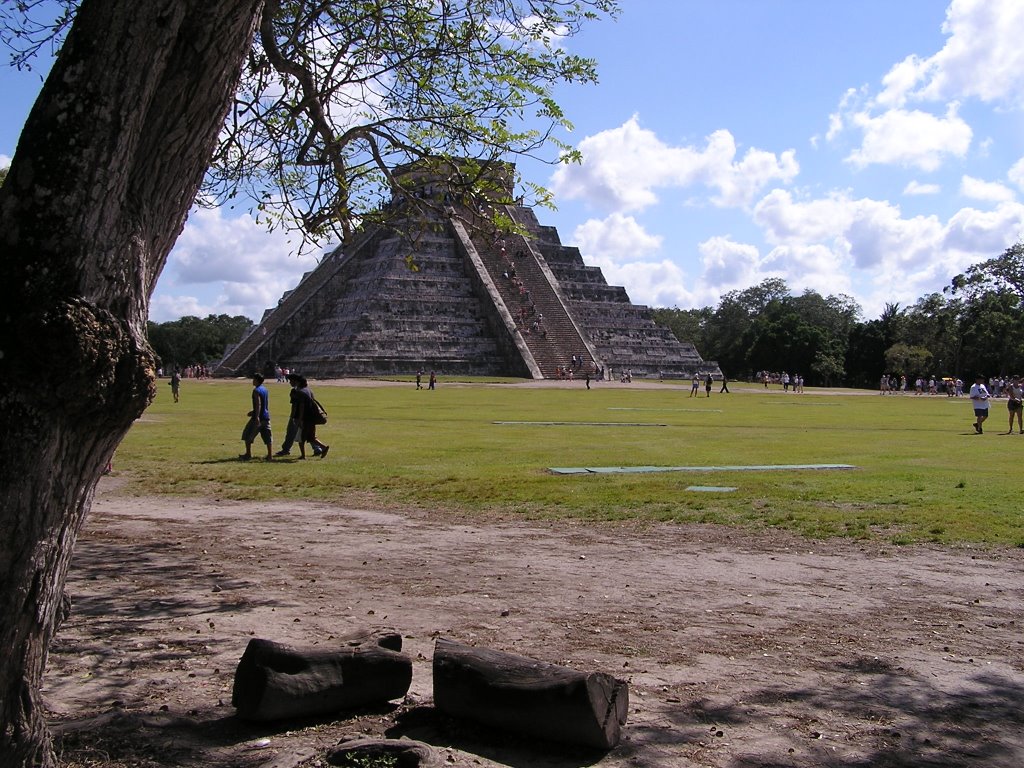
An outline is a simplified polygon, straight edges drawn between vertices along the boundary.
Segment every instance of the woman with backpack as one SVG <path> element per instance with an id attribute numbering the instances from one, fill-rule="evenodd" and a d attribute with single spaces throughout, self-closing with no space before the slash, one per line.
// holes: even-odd
<path id="1" fill-rule="evenodd" d="M 305 445 L 307 441 L 313 448 L 314 455 L 325 458 L 330 448 L 316 437 L 316 426 L 326 423 L 325 414 L 316 401 L 305 377 L 293 373 L 291 378 L 299 385 L 294 391 L 296 399 L 295 403 L 297 419 L 301 430 L 301 436 L 299 443 L 300 459 L 305 459 Z"/>

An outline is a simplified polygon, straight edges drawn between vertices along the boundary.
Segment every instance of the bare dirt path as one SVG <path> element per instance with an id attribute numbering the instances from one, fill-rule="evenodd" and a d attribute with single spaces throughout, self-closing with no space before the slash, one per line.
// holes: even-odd
<path id="1" fill-rule="evenodd" d="M 321 766 L 324 749 L 351 735 L 408 736 L 434 744 L 449 765 L 558 768 L 648 766 L 1024 766 L 1024 551 L 807 541 L 784 534 L 701 526 L 642 526 L 486 521 L 294 503 L 261 504 L 118 496 L 106 479 L 77 549 L 68 589 L 75 607 L 52 648 L 44 692 L 66 763 L 75 766 Z M 630 682 L 630 711 L 621 746 L 607 754 L 580 752 L 446 720 L 431 710 L 431 653 L 437 635 L 583 669 L 607 671 Z M 335 722 L 253 726 L 235 720 L 230 702 L 233 671 L 249 638 L 262 637 L 298 645 L 329 647 L 334 636 L 376 625 L 401 630 L 415 667 L 410 697 L 392 710 L 353 713 Z"/>

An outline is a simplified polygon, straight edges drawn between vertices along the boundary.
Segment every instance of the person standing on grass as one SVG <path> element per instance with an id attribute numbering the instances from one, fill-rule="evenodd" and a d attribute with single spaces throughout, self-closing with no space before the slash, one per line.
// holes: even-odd
<path id="1" fill-rule="evenodd" d="M 318 439 L 316 432 L 318 410 L 314 401 L 314 396 L 305 377 L 296 374 L 295 379 L 297 385 L 296 394 L 296 401 L 298 406 L 297 417 L 301 434 L 299 441 L 300 459 L 305 459 L 305 445 L 307 441 L 312 447 L 314 455 L 325 459 L 330 447 Z"/>
<path id="2" fill-rule="evenodd" d="M 253 387 L 252 396 L 252 409 L 249 413 L 249 421 L 243 431 L 242 438 L 245 444 L 245 453 L 240 455 L 239 459 L 247 461 L 253 458 L 251 449 L 257 435 L 261 436 L 267 450 L 266 461 L 273 461 L 272 440 L 269 406 L 269 393 L 263 385 L 264 377 L 257 373 L 252 376 Z"/>
<path id="3" fill-rule="evenodd" d="M 169 384 L 170 385 L 174 403 L 179 403 L 179 395 L 181 379 L 181 375 L 177 369 L 175 369 L 171 376 Z"/>
<path id="4" fill-rule="evenodd" d="M 1008 397 L 1007 403 L 1009 419 L 1009 428 L 1007 434 L 1012 434 L 1015 416 L 1018 424 L 1018 432 L 1024 435 L 1024 389 L 1019 376 L 1013 376 L 1008 383 L 1006 392 Z"/>
<path id="5" fill-rule="evenodd" d="M 298 441 L 301 450 L 305 447 L 301 425 L 301 407 L 300 403 L 302 395 L 299 391 L 305 378 L 292 372 L 285 375 L 291 387 L 289 395 L 290 405 L 290 416 L 285 438 L 280 450 L 276 452 L 274 456 L 289 456 L 292 445 Z M 319 449 L 314 447 L 314 456 L 320 456 Z"/>
<path id="6" fill-rule="evenodd" d="M 706 376 L 705 383 L 706 397 L 710 397 L 713 384 L 713 377 L 709 372 Z"/>
<path id="7" fill-rule="evenodd" d="M 692 385 L 691 390 L 690 397 L 696 397 L 698 394 L 700 383 L 699 373 L 694 373 L 692 380 Z"/>
<path id="8" fill-rule="evenodd" d="M 985 385 L 985 378 L 981 373 L 975 376 L 975 383 L 971 386 L 969 394 L 974 410 L 976 420 L 973 426 L 977 434 L 983 434 L 983 429 L 982 424 L 988 418 L 989 412 L 989 403 L 990 395 Z"/>

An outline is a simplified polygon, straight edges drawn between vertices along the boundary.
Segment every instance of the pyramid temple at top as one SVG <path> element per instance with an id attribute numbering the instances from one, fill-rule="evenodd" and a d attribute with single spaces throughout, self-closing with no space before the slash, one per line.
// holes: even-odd
<path id="1" fill-rule="evenodd" d="M 572 367 L 577 377 L 586 372 L 607 378 L 624 376 L 687 378 L 697 373 L 721 376 L 716 363 L 702 360 L 694 346 L 654 322 L 650 308 L 632 304 L 623 286 L 609 286 L 599 268 L 585 265 L 578 248 L 562 245 L 555 227 L 540 225 L 531 208 L 518 204 L 491 203 L 488 211 L 456 201 L 436 175 L 406 167 L 395 174 L 414 187 L 414 196 L 433 205 L 415 205 L 399 195 L 387 206 L 385 223 L 370 225 L 328 255 L 277 303 L 239 344 L 229 350 L 213 372 L 221 376 L 244 376 L 282 366 L 314 378 L 408 374 L 431 369 L 442 375 L 483 375 L 552 379 Z M 494 232 L 493 213 L 508 217 L 524 235 Z M 512 200 L 512 181 L 501 181 L 502 198 Z M 503 163 L 502 180 L 514 178 L 514 167 Z"/>

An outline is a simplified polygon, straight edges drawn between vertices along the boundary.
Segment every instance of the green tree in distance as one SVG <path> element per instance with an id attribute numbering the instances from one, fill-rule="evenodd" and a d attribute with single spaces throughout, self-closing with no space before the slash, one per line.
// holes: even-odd
<path id="1" fill-rule="evenodd" d="M 229 345 L 238 343 L 254 323 L 246 316 L 208 315 L 204 320 L 194 316 L 185 316 L 177 320 L 160 323 L 148 322 L 147 335 L 154 352 L 165 371 L 197 363 L 206 364 L 221 358 Z"/>
<path id="2" fill-rule="evenodd" d="M 923 375 L 925 371 L 931 370 L 932 366 L 933 355 L 926 347 L 914 346 L 899 342 L 886 349 L 884 353 L 885 369 L 897 375 L 907 375 L 908 379 Z"/>
<path id="3" fill-rule="evenodd" d="M 731 291 L 722 296 L 707 327 L 706 336 L 708 349 L 703 353 L 718 361 L 723 370 L 731 372 L 733 376 L 752 373 L 758 368 L 750 361 L 750 334 L 754 323 L 771 303 L 788 296 L 789 290 L 785 282 L 778 278 L 768 278 L 757 285 L 740 291 Z"/>
<path id="4" fill-rule="evenodd" d="M 964 273 L 953 278 L 950 285 L 946 288 L 946 292 L 955 295 L 961 295 L 972 298 L 988 293 L 999 293 L 1010 292 L 1015 296 L 1018 303 L 1024 303 L 1024 242 L 1018 242 L 1005 250 L 1002 255 L 973 265 Z"/>
<path id="5" fill-rule="evenodd" d="M 823 296 L 811 290 L 792 297 L 784 280 L 773 278 L 746 289 L 724 293 L 716 308 L 655 310 L 655 318 L 683 340 L 699 340 L 698 349 L 706 359 L 714 359 L 735 377 L 766 369 L 811 372 L 810 383 L 876 386 L 883 373 L 905 375 L 909 378 L 939 376 L 1010 375 L 1024 373 L 1024 346 L 1018 331 L 1024 318 L 1024 243 L 1017 242 L 995 258 L 980 262 L 954 278 L 943 291 L 926 295 L 907 308 L 887 302 L 879 318 L 863 322 L 860 307 L 849 295 Z"/>

